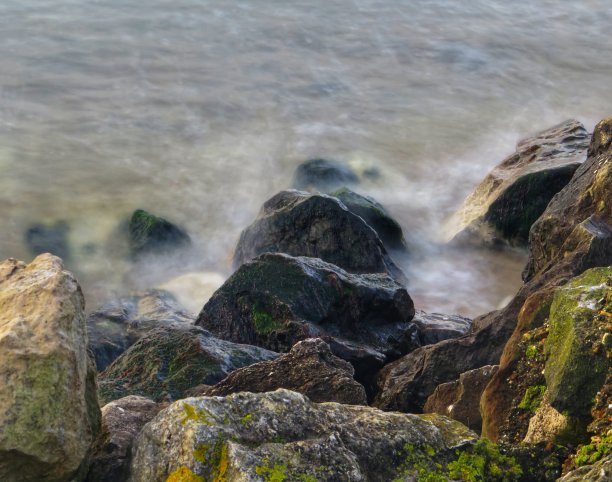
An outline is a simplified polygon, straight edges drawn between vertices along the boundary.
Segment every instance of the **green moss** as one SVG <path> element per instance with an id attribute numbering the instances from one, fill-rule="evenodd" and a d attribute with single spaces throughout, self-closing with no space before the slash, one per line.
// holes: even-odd
<path id="1" fill-rule="evenodd" d="M 269 334 L 274 332 L 284 330 L 284 325 L 267 312 L 260 308 L 258 304 L 255 304 L 252 308 L 252 318 L 256 332 L 260 334 Z"/>
<path id="2" fill-rule="evenodd" d="M 257 475 L 263 476 L 265 482 L 284 482 L 287 478 L 287 466 L 283 464 L 278 464 L 278 463 L 271 467 L 265 465 L 257 466 L 255 470 Z"/>
<path id="3" fill-rule="evenodd" d="M 208 455 L 209 450 L 210 452 L 211 446 L 208 444 L 200 444 L 194 451 L 194 459 L 197 461 L 201 463 L 206 463 Z"/>
<path id="4" fill-rule="evenodd" d="M 212 417 L 211 413 L 207 410 L 198 408 L 186 403 L 183 404 L 184 411 L 183 418 L 181 422 L 183 426 L 189 421 L 195 421 L 203 425 L 212 426 L 215 422 L 210 418 Z"/>
<path id="5" fill-rule="evenodd" d="M 594 437 L 591 444 L 585 445 L 581 447 L 576 456 L 575 461 L 576 466 L 579 467 L 593 464 L 600 460 L 604 457 L 612 453 L 612 436 L 606 436 L 602 437 Z"/>
<path id="6" fill-rule="evenodd" d="M 535 359 L 536 358 L 538 354 L 538 350 L 537 346 L 533 345 L 528 345 L 525 351 L 525 357 L 529 360 Z"/>
<path id="7" fill-rule="evenodd" d="M 482 481 L 491 482 L 511 482 L 518 481 L 522 475 L 522 470 L 514 458 L 504 455 L 500 452 L 498 446 L 486 439 L 481 439 L 474 446 L 472 451 L 466 451 L 461 453 L 456 461 L 451 462 L 448 466 L 448 474 L 449 478 L 470 482 L 478 482 Z"/>
<path id="8" fill-rule="evenodd" d="M 522 400 L 519 404 L 518 408 L 529 411 L 531 413 L 535 413 L 539 407 L 542 401 L 544 394 L 546 390 L 546 386 L 542 385 L 535 385 L 537 386 L 528 387 Z"/>
<path id="9" fill-rule="evenodd" d="M 241 418 L 239 422 L 243 425 L 246 425 L 252 421 L 253 417 L 253 415 L 249 413 Z"/>

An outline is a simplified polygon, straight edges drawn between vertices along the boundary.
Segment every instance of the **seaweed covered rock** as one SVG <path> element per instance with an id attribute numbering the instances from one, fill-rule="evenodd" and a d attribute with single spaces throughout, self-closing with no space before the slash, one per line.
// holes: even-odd
<path id="1" fill-rule="evenodd" d="M 469 448 L 476 438 L 475 434 L 459 423 L 438 415 L 424 416 L 382 412 L 373 408 L 332 403 L 314 404 L 301 394 L 282 389 L 262 394 L 240 393 L 223 398 L 215 397 L 190 398 L 176 402 L 162 412 L 144 428 L 135 443 L 130 482 L 153 482 L 171 480 L 223 480 L 229 482 L 267 480 L 341 482 L 404 480 L 431 464 L 457 457 L 454 451 Z"/>
<path id="2" fill-rule="evenodd" d="M 133 212 L 129 225 L 129 241 L 130 251 L 133 257 L 137 257 L 148 254 L 165 254 L 190 245 L 191 241 L 189 236 L 185 231 L 166 220 L 140 209 Z"/>
<path id="3" fill-rule="evenodd" d="M 357 405 L 367 405 L 365 388 L 353 379 L 354 369 L 351 364 L 333 355 L 327 343 L 320 339 L 308 339 L 298 343 L 287 353 L 272 361 L 262 362 L 236 370 L 223 380 L 212 387 L 203 390 L 198 394 L 209 396 L 224 396 L 242 391 L 254 393 L 272 391 L 281 387 L 304 394 L 313 402 L 333 402 Z"/>
<path id="4" fill-rule="evenodd" d="M 241 266 L 213 296 L 203 308 L 195 323 L 223 339 L 260 346 L 280 352 L 288 352 L 296 342 L 312 337 L 320 337 L 329 343 L 334 354 L 354 364 L 357 372 L 357 380 L 361 381 L 371 376 L 386 360 L 396 358 L 418 346 L 416 326 L 410 323 L 414 315 L 414 305 L 406 290 L 386 274 L 351 274 L 333 265 L 316 258 L 294 257 L 279 253 L 263 255 Z"/>
<path id="5" fill-rule="evenodd" d="M 102 371 L 134 343 L 152 329 L 165 326 L 184 325 L 193 325 L 195 317 L 185 311 L 176 301 L 170 293 L 160 290 L 149 290 L 149 291 L 116 299 L 104 304 L 87 317 L 87 324 L 89 340 L 89 347 L 94 355 L 98 371 Z"/>
<path id="6" fill-rule="evenodd" d="M 327 192 L 342 186 L 358 184 L 359 180 L 358 174 L 348 166 L 338 161 L 322 159 L 311 159 L 304 162 L 298 166 L 294 174 L 293 187 L 299 190 L 306 190 L 310 191 L 315 190 L 322 192 Z"/>
<path id="7" fill-rule="evenodd" d="M 146 398 L 138 396 L 130 396 L 111 402 L 102 408 L 102 429 L 96 440 L 87 477 L 87 482 L 119 482 L 127 480 L 129 473 L 129 466 L 131 459 L 131 448 L 134 440 L 146 423 L 153 419 L 164 406 Z"/>
<path id="8" fill-rule="evenodd" d="M 569 182 L 579 165 L 585 160 L 590 137 L 581 122 L 569 120 L 519 142 L 515 153 L 508 157 L 492 170 L 467 199 L 453 221 L 457 225 L 454 237 L 455 241 L 461 243 L 493 245 L 504 243 L 523 245 L 527 244 L 530 227 L 541 215 L 554 195 L 558 192 Z"/>
<path id="9" fill-rule="evenodd" d="M 12 258 L 0 263 L 0 373 L 3 382 L 0 391 L 0 480 L 8 482 L 60 482 L 81 478 L 91 445 L 99 429 L 100 413 L 96 397 L 95 370 L 88 354 L 83 298 L 80 287 L 72 274 L 64 270 L 60 258 L 44 253 L 27 265 Z"/>
<path id="10" fill-rule="evenodd" d="M 295 256 L 304 256 L 322 259 L 352 273 L 387 273 L 400 282 L 405 282 L 405 276 L 391 259 L 377 234 L 362 218 L 348 210 L 338 199 L 324 195 L 290 190 L 280 192 L 265 203 L 256 220 L 242 232 L 234 256 L 233 263 L 236 268 L 262 253 L 279 252 Z"/>
<path id="11" fill-rule="evenodd" d="M 167 399 L 175 400 L 183 397 L 186 391 L 200 384 L 215 384 L 234 370 L 260 361 L 274 359 L 278 354 L 253 346 L 242 345 L 214 338 L 211 334 L 196 326 L 168 326 L 153 330 L 134 344 L 99 375 L 99 396 L 102 404 L 130 395 L 141 395 L 156 401 Z"/>

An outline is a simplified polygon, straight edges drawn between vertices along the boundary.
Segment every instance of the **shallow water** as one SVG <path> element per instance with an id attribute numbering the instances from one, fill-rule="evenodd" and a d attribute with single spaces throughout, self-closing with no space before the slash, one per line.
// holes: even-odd
<path id="1" fill-rule="evenodd" d="M 573 116 L 589 127 L 612 112 L 610 99 L 612 1 L 586 0 L 581 2 L 476 0 L 461 3 L 448 0 L 205 1 L 187 0 L 129 0 L 3 0 L 0 7 L 0 257 L 32 258 L 23 244 L 24 231 L 34 222 L 69 221 L 74 255 L 68 266 L 78 272 L 91 307 L 106 296 L 164 281 L 159 273 L 124 276 L 129 266 L 114 245 L 117 224 L 137 208 L 144 208 L 184 225 L 196 242 L 196 254 L 182 268 L 230 273 L 228 260 L 240 230 L 254 218 L 263 200 L 289 185 L 295 165 L 312 156 L 323 156 L 380 168 L 383 179 L 361 189 L 384 203 L 411 235 L 426 247 L 437 238 L 442 221 L 491 167 L 512 151 L 517 139 Z M 478 314 L 496 307 L 517 289 L 524 256 L 518 253 L 458 256 L 434 252 L 419 263 L 408 267 L 412 293 L 420 309 Z"/>

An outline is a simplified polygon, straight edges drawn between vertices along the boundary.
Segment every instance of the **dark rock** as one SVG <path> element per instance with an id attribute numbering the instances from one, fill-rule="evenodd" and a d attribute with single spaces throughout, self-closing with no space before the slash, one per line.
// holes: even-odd
<path id="1" fill-rule="evenodd" d="M 299 165 L 294 173 L 293 188 L 301 190 L 316 190 L 322 192 L 326 192 L 345 185 L 355 184 L 359 183 L 359 177 L 351 168 L 337 161 L 321 159 L 311 159 Z"/>
<path id="2" fill-rule="evenodd" d="M 582 124 L 574 120 L 569 120 L 518 143 L 516 152 L 507 158 L 492 171 L 487 176 L 468 198 L 453 220 L 457 226 L 454 242 L 461 244 L 496 245 L 507 243 L 515 245 L 527 245 L 530 227 L 545 210 L 552 197 L 568 183 L 576 170 L 586 157 L 589 135 Z"/>
<path id="3" fill-rule="evenodd" d="M 237 344 L 215 338 L 209 333 L 199 327 L 178 325 L 158 328 L 150 332 L 134 344 L 99 375 L 99 398 L 103 404 L 130 395 L 141 395 L 156 401 L 167 399 L 175 400 L 184 396 L 187 390 L 201 384 L 213 384 L 221 380 L 233 370 L 261 361 L 274 359 L 278 354 L 258 347 Z"/>
<path id="4" fill-rule="evenodd" d="M 131 448 L 134 440 L 146 423 L 153 419 L 164 406 L 146 398 L 137 396 L 128 396 L 105 405 L 102 409 L 102 428 L 94 445 L 90 468 L 86 478 L 87 482 L 117 482 L 127 480 L 129 475 L 129 466 L 131 459 Z"/>
<path id="5" fill-rule="evenodd" d="M 417 310 L 412 321 L 417 327 L 418 334 L 421 346 L 428 345 L 437 343 L 444 340 L 460 337 L 468 332 L 472 323 L 471 319 L 456 315 L 448 315 L 437 313 L 428 313 Z"/>
<path id="6" fill-rule="evenodd" d="M 26 231 L 25 236 L 26 244 L 33 255 L 37 255 L 48 252 L 65 260 L 69 260 L 71 256 L 70 249 L 67 236 L 69 231 L 69 224 L 63 221 L 59 221 L 52 225 L 38 224 L 33 225 Z"/>
<path id="7" fill-rule="evenodd" d="M 296 191 L 282 191 L 265 203 L 257 219 L 242 232 L 234 256 L 234 268 L 263 253 L 272 252 L 280 252 L 295 256 L 306 256 L 323 260 L 336 265 L 351 273 L 388 273 L 400 282 L 405 282 L 405 277 L 401 270 L 394 264 L 376 233 L 362 218 L 351 212 L 337 199 L 326 195 L 317 195 Z"/>
<path id="8" fill-rule="evenodd" d="M 591 465 L 582 466 L 571 471 L 559 479 L 558 482 L 609 482 L 612 478 L 612 454 L 606 455 L 602 459 Z"/>
<path id="9" fill-rule="evenodd" d="M 362 383 L 377 370 L 385 360 L 394 359 L 418 346 L 415 326 L 410 323 L 414 315 L 413 302 L 405 289 L 386 274 L 351 274 L 333 265 L 316 258 L 294 257 L 279 253 L 263 255 L 240 267 L 212 297 L 199 314 L 196 323 L 221 338 L 265 347 L 277 351 L 286 352 L 298 341 L 312 337 L 320 337 L 329 343 L 334 354 L 354 364 L 357 371 L 356 379 Z"/>
<path id="10" fill-rule="evenodd" d="M 288 353 L 272 361 L 261 362 L 235 371 L 216 385 L 201 390 L 199 395 L 212 396 L 223 396 L 242 391 L 255 393 L 273 391 L 279 388 L 284 388 L 304 394 L 313 402 L 334 402 L 355 405 L 367 405 L 365 388 L 353 379 L 354 369 L 351 364 L 333 355 L 327 343 L 320 339 L 308 339 L 297 343 Z"/>
<path id="11" fill-rule="evenodd" d="M 371 197 L 363 196 L 345 187 L 344 187 L 330 194 L 330 195 L 339 199 L 350 211 L 359 216 L 371 227 L 374 229 L 385 246 L 388 250 L 397 251 L 406 251 L 406 242 L 404 239 L 402 228 L 396 220 L 392 218 L 383 206 Z"/>
<path id="12" fill-rule="evenodd" d="M 131 255 L 135 257 L 147 254 L 165 254 L 187 246 L 191 244 L 191 240 L 187 233 L 173 224 L 166 220 L 139 209 L 133 212 L 129 225 L 129 242 Z"/>
<path id="13" fill-rule="evenodd" d="M 125 297 L 106 303 L 88 316 L 87 323 L 90 349 L 93 353 L 98 371 L 102 371 L 134 343 L 151 330 L 158 327 L 178 325 L 193 325 L 195 317 L 186 312 L 176 301 L 170 293 L 160 290 L 150 290 L 143 293 Z"/>

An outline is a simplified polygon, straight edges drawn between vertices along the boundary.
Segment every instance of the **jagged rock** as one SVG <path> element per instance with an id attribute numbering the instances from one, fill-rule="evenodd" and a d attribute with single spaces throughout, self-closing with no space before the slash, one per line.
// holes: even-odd
<path id="1" fill-rule="evenodd" d="M 487 384 L 498 368 L 497 366 L 484 366 L 484 367 L 466 372 L 461 374 L 458 380 L 440 385 L 435 390 L 428 398 L 423 408 L 424 413 L 436 413 L 448 416 L 463 423 L 478 434 L 481 430 L 482 420 L 480 413 L 480 397 Z"/>
<path id="2" fill-rule="evenodd" d="M 87 477 L 87 482 L 118 482 L 128 480 L 132 443 L 145 424 L 152 420 L 164 406 L 144 397 L 134 396 L 128 396 L 105 405 L 102 409 L 102 429 L 96 440 L 89 470 Z"/>
<path id="3" fill-rule="evenodd" d="M 148 291 L 117 299 L 104 304 L 87 317 L 87 323 L 90 349 L 94 355 L 98 371 L 102 371 L 120 355 L 139 339 L 154 328 L 166 326 L 185 325 L 190 325 L 194 323 L 195 317 L 184 310 L 176 301 L 170 293 L 159 290 Z"/>
<path id="4" fill-rule="evenodd" d="M 575 469 L 558 479 L 558 482 L 609 482 L 612 478 L 612 453 L 594 464 L 585 466 Z"/>
<path id="5" fill-rule="evenodd" d="M 389 257 L 385 248 L 374 230 L 359 216 L 351 212 L 336 198 L 324 195 L 290 190 L 280 192 L 265 203 L 256 220 L 242 232 L 234 255 L 233 264 L 237 267 L 263 253 L 272 252 L 280 252 L 295 256 L 304 256 L 318 258 L 338 266 L 351 273 L 388 273 L 400 282 L 405 282 L 405 276 Z"/>
<path id="6" fill-rule="evenodd" d="M 464 204 L 452 221 L 455 226 L 454 241 L 460 243 L 493 245 L 505 243 L 523 245 L 527 244 L 530 227 L 545 210 L 552 197 L 568 183 L 579 166 L 585 159 L 589 142 L 589 135 L 582 124 L 574 120 L 568 120 L 518 143 L 516 152 L 507 158 L 494 168 L 466 200 Z"/>
<path id="7" fill-rule="evenodd" d="M 95 373 L 92 360 L 88 357 L 83 294 L 73 274 L 64 270 L 60 259 L 47 253 L 37 257 L 28 265 L 12 259 L 0 263 L 0 375 L 3 383 L 0 392 L 0 480 L 7 482 L 62 482 L 74 479 L 81 480 L 91 444 L 99 429 L 100 415 L 96 394 Z"/>
<path id="8" fill-rule="evenodd" d="M 428 345 L 437 343 L 444 340 L 456 338 L 466 334 L 470 329 L 472 322 L 470 319 L 457 315 L 449 315 L 438 313 L 428 313 L 417 310 L 412 321 L 417 327 L 418 336 L 421 345 Z"/>
<path id="9" fill-rule="evenodd" d="M 334 354 L 352 363 L 356 367 L 356 379 L 365 384 L 387 359 L 396 358 L 418 346 L 416 326 L 410 323 L 414 313 L 414 305 L 406 290 L 386 274 L 350 274 L 338 267 L 315 258 L 293 257 L 283 254 L 265 254 L 241 266 L 212 297 L 199 314 L 196 323 L 223 339 L 260 346 L 285 353 L 298 341 L 312 337 L 320 337 L 329 343 Z"/>
<path id="10" fill-rule="evenodd" d="M 213 396 L 223 396 L 242 391 L 257 393 L 284 388 L 304 394 L 313 402 L 333 402 L 357 405 L 367 405 L 365 388 L 353 379 L 354 369 L 351 364 L 333 355 L 327 343 L 320 339 L 308 339 L 297 343 L 288 353 L 272 361 L 261 362 L 235 371 L 214 386 L 202 389 L 198 395 Z"/>
<path id="11" fill-rule="evenodd" d="M 148 254 L 165 254 L 180 248 L 183 248 L 191 244 L 190 237 L 185 231 L 166 220 L 140 209 L 134 212 L 129 223 L 129 245 L 132 256 L 137 257 Z"/>
<path id="12" fill-rule="evenodd" d="M 240 393 L 223 398 L 214 397 L 190 398 L 174 403 L 146 425 L 135 442 L 130 482 L 223 480 L 228 482 L 269 480 L 337 482 L 361 481 L 386 482 L 399 477 L 403 480 L 410 480 L 410 472 L 418 470 L 413 461 L 424 463 L 456 456 L 455 451 L 465 448 L 475 441 L 476 435 L 459 423 L 438 415 L 422 416 L 382 412 L 373 408 L 332 403 L 314 404 L 301 394 L 282 389 L 264 394 Z"/>
<path id="13" fill-rule="evenodd" d="M 299 165 L 294 173 L 293 188 L 300 190 L 314 190 L 326 192 L 345 185 L 359 184 L 359 177 L 351 168 L 337 161 L 321 159 L 311 159 Z"/>
<path id="14" fill-rule="evenodd" d="M 33 255 L 38 255 L 44 253 L 51 253 L 65 260 L 69 260 L 71 253 L 68 240 L 69 225 L 64 221 L 59 221 L 51 225 L 37 223 L 26 230 L 25 237 L 26 244 Z"/>
<path id="15" fill-rule="evenodd" d="M 187 390 L 201 384 L 213 384 L 221 380 L 233 370 L 261 361 L 274 359 L 278 354 L 253 346 L 242 345 L 218 339 L 199 327 L 177 325 L 154 329 L 134 344 L 99 375 L 99 396 L 102 404 L 130 395 L 141 395 L 156 401 L 167 399 L 175 400 L 184 396 Z"/>
<path id="16" fill-rule="evenodd" d="M 545 393 L 543 399 L 536 412 L 530 419 L 527 432 L 523 441 L 528 444 L 547 443 L 553 442 L 558 444 L 562 443 L 566 444 L 571 442 L 571 438 L 566 436 L 575 432 L 575 428 L 567 417 L 551 406 L 548 398 L 548 394 Z"/>
<path id="17" fill-rule="evenodd" d="M 363 196 L 345 187 L 344 187 L 329 194 L 339 199 L 350 211 L 359 216 L 371 227 L 374 229 L 385 246 L 388 250 L 404 252 L 407 248 L 402 229 L 398 222 L 392 218 L 383 206 L 371 197 Z"/>

